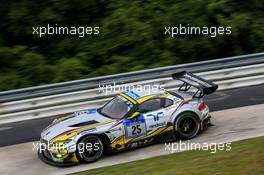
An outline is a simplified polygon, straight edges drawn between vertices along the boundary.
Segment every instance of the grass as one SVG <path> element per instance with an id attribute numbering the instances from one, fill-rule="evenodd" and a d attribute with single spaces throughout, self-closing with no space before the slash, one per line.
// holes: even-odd
<path id="1" fill-rule="evenodd" d="M 257 138 L 249 139 L 232 143 L 231 145 L 232 149 L 229 151 L 220 151 L 214 154 L 210 153 L 210 151 L 192 151 L 184 152 L 173 154 L 142 160 L 116 165 L 86 171 L 75 174 L 76 175 L 145 175 L 177 175 L 177 174 L 181 175 L 185 174 L 192 175 L 264 175 L 264 137 L 259 137 Z"/>

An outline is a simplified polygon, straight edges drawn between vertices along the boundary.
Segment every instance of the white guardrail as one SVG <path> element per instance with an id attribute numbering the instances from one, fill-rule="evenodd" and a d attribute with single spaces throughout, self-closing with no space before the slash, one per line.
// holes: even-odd
<path id="1" fill-rule="evenodd" d="M 45 96 L 14 101 L 0 103 L 0 124 L 20 121 L 40 118 L 56 116 L 73 112 L 97 107 L 102 105 L 118 93 L 117 92 L 113 93 L 113 92 L 106 94 L 100 90 L 98 84 L 98 87 L 85 90 L 81 90 L 77 91 L 59 94 Z M 214 82 L 219 85 L 219 90 L 223 90 L 260 84 L 264 84 L 264 63 L 259 63 L 251 65 L 228 68 L 211 71 L 205 71 L 194 74 L 196 74 Z M 125 85 L 144 85 L 151 84 L 160 85 L 164 88 L 170 90 L 174 90 L 179 86 L 179 82 L 174 80 L 169 76 L 161 78 L 156 78 L 145 80 L 128 83 Z"/>

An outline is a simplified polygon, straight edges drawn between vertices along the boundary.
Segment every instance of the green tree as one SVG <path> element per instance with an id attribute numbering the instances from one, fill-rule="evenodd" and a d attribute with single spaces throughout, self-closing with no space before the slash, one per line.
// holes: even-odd
<path id="1" fill-rule="evenodd" d="M 147 1 L 136 0 L 132 1 L 112 0 L 91 0 L 87 1 L 53 0 L 19 0 L 15 1 L 1 2 L 0 17 L 0 90 L 5 90 L 78 79 L 97 76 L 157 67 L 216 58 L 260 52 L 264 51 L 264 2 L 257 0 L 241 1 L 223 0 L 167 0 Z M 47 26 L 46 24 L 64 26 L 100 26 L 100 35 L 81 38 L 77 36 L 45 36 L 41 38 L 32 35 L 32 27 Z M 164 26 L 176 26 L 180 24 L 194 26 L 232 26 L 232 34 L 227 36 L 220 36 L 213 38 L 209 36 L 197 35 L 171 37 L 164 35 Z"/>

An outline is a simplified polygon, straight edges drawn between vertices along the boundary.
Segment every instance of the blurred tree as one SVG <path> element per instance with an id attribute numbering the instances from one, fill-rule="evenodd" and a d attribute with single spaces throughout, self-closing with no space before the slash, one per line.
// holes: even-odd
<path id="1" fill-rule="evenodd" d="M 55 78 L 54 79 L 55 82 L 64 81 L 72 80 L 76 79 L 83 78 L 83 71 L 87 70 L 86 69 L 78 59 L 74 58 L 69 58 L 71 59 L 64 59 L 59 62 L 57 67 L 56 74 Z"/>
<path id="2" fill-rule="evenodd" d="M 24 86 L 34 86 L 42 84 L 45 84 L 49 82 L 53 79 L 54 74 L 54 70 L 52 66 L 51 65 L 47 65 L 45 61 L 46 60 L 43 56 L 36 53 L 30 52 L 25 52 L 27 53 L 23 54 L 21 58 L 18 62 L 18 72 L 23 81 L 21 81 L 21 85 Z"/>
<path id="3" fill-rule="evenodd" d="M 147 1 L 136 0 L 132 1 L 110 0 L 91 0 L 87 1 L 53 0 L 29 0 L 5 1 L 1 0 L 0 12 L 0 90 L 5 90 L 78 79 L 103 75 L 137 70 L 216 58 L 264 51 L 264 1 L 254 0 L 245 1 L 219 0 L 166 0 Z M 46 26 L 46 24 L 64 26 L 100 26 L 100 35 L 81 38 L 77 36 L 45 36 L 41 38 L 32 35 L 32 27 L 41 26 Z M 227 36 L 220 36 L 213 38 L 209 36 L 196 35 L 178 36 L 174 38 L 164 35 L 164 26 L 176 26 L 180 24 L 194 26 L 232 26 L 232 34 Z"/>

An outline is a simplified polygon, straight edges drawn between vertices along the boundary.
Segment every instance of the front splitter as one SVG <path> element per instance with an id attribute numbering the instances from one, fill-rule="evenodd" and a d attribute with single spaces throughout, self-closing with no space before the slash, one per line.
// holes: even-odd
<path id="1" fill-rule="evenodd" d="M 50 159 L 49 159 L 45 156 L 43 152 L 39 151 L 38 152 L 38 156 L 41 160 L 47 164 L 58 167 L 68 167 L 73 166 L 79 164 L 75 162 L 55 162 Z"/>

